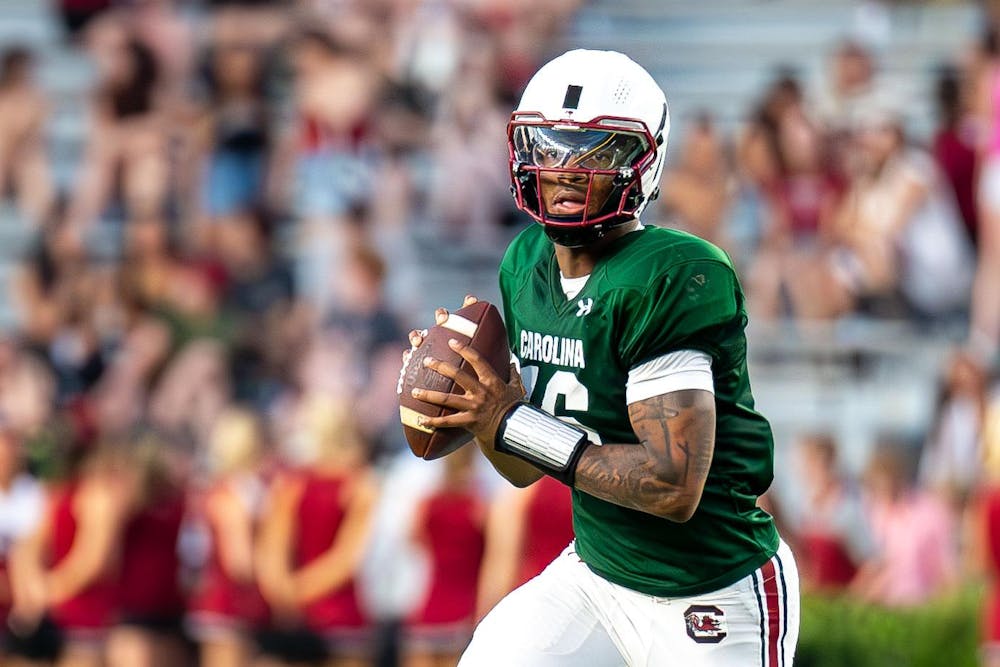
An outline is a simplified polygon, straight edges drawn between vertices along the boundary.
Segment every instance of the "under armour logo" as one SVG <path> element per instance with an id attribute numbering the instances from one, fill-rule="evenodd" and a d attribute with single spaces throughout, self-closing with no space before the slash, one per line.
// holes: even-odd
<path id="1" fill-rule="evenodd" d="M 588 298 L 586 299 L 581 299 L 578 303 L 578 311 L 576 314 L 577 317 L 582 317 L 590 313 L 592 309 L 593 305 L 593 298 Z"/>

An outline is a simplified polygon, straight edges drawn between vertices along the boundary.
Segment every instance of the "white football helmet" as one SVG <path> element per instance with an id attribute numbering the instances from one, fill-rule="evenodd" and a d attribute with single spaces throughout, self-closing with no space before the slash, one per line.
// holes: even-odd
<path id="1" fill-rule="evenodd" d="M 665 94 L 648 72 L 621 52 L 578 49 L 566 53 L 545 64 L 529 82 L 507 128 L 513 192 L 518 207 L 544 226 L 551 239 L 563 246 L 578 247 L 594 242 L 613 228 L 637 218 L 649 202 L 656 198 L 671 124 Z M 541 196 L 543 177 L 572 181 L 575 191 L 549 211 Z M 613 188 L 597 212 L 590 212 L 595 176 L 613 178 Z"/>

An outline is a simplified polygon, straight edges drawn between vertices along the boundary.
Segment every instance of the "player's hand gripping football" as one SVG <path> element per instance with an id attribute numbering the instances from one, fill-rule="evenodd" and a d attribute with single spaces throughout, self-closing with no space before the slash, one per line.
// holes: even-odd
<path id="1" fill-rule="evenodd" d="M 516 368 L 512 363 L 509 382 L 504 382 L 496 373 L 484 357 L 471 347 L 451 339 L 450 346 L 470 365 L 473 373 L 437 359 L 425 358 L 425 366 L 453 380 L 465 390 L 464 394 L 452 394 L 420 388 L 412 389 L 412 395 L 421 401 L 457 410 L 454 414 L 433 418 L 423 417 L 420 424 L 432 428 L 460 427 L 472 433 L 480 443 L 492 448 L 496 433 L 504 416 L 514 404 L 524 399 L 525 390 Z M 412 349 L 404 352 L 404 365 L 412 351 L 422 344 L 427 331 L 412 330 L 408 336 Z M 435 312 L 435 324 L 440 324 L 448 318 L 448 310 L 439 307 Z M 477 303 L 478 299 L 470 295 L 465 297 L 462 308 Z"/>

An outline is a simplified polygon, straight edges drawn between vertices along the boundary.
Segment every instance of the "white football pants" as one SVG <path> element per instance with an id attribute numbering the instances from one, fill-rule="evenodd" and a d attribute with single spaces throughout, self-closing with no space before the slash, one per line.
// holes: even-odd
<path id="1" fill-rule="evenodd" d="M 755 572 L 732 585 L 707 594 L 681 598 L 654 597 L 611 583 L 592 572 L 576 555 L 573 543 L 540 574 L 508 595 L 481 621 L 458 667 L 618 667 L 791 667 L 799 630 L 799 579 L 792 552 L 783 541 L 776 555 Z"/>

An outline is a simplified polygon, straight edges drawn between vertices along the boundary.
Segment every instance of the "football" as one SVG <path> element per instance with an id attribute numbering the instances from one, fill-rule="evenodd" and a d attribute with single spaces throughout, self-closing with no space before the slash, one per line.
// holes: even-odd
<path id="1" fill-rule="evenodd" d="M 482 355 L 505 382 L 510 379 L 510 353 L 503 321 L 496 307 L 486 301 L 480 301 L 449 314 L 448 319 L 430 329 L 421 346 L 412 353 L 401 371 L 397 389 L 400 407 L 400 418 L 408 444 L 415 455 L 427 460 L 437 459 L 456 450 L 471 439 L 471 434 L 460 428 L 432 429 L 418 424 L 419 416 L 436 417 L 453 413 L 456 411 L 418 400 L 410 394 L 413 387 L 448 393 L 463 394 L 465 390 L 450 379 L 424 366 L 422 361 L 428 356 L 454 365 L 474 374 L 469 364 L 449 346 L 448 341 L 452 339 L 468 344 Z"/>

